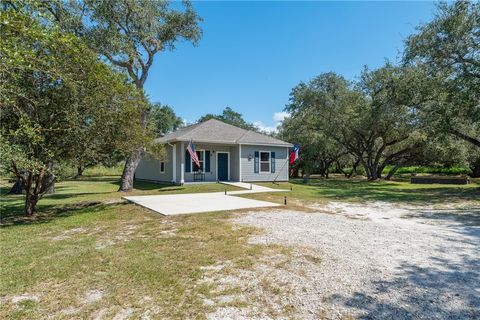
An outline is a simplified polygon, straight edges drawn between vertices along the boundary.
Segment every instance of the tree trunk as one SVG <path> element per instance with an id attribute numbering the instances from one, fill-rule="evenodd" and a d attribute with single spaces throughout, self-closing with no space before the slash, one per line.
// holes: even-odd
<path id="1" fill-rule="evenodd" d="M 357 159 L 353 165 L 352 167 L 352 171 L 350 173 L 347 177 L 347 178 L 351 178 L 352 176 L 356 176 L 357 174 L 357 168 L 360 162 L 360 159 Z"/>
<path id="2" fill-rule="evenodd" d="M 44 181 L 41 181 L 41 185 L 40 192 L 46 194 L 54 194 L 55 192 L 55 181 L 56 177 L 55 176 L 52 172 L 53 168 L 53 163 L 54 162 L 51 161 L 47 162 L 48 173 L 45 174 Z"/>
<path id="3" fill-rule="evenodd" d="M 33 176 L 31 172 L 27 172 L 26 174 L 25 183 L 25 193 L 26 191 L 25 199 L 25 205 L 24 209 L 26 215 L 30 216 L 34 214 L 36 205 L 36 202 L 32 196 L 32 184 Z"/>
<path id="4" fill-rule="evenodd" d="M 478 161 L 470 164 L 470 169 L 472 170 L 472 174 L 471 177 L 478 178 L 476 177 L 480 177 L 480 160 Z"/>
<path id="5" fill-rule="evenodd" d="M 83 166 L 79 165 L 81 166 L 77 166 L 77 173 L 75 177 L 73 178 L 76 179 L 77 179 L 83 176 L 83 172 L 84 170 Z"/>
<path id="6" fill-rule="evenodd" d="M 318 170 L 320 174 L 320 177 L 324 178 L 325 176 L 326 169 L 325 164 L 325 162 L 323 161 L 319 161 L 319 166 Z"/>
<path id="7" fill-rule="evenodd" d="M 26 194 L 25 205 L 25 214 L 29 216 L 31 216 L 36 212 L 36 208 L 38 201 L 38 195 L 33 194 L 30 192 L 28 192 L 27 196 Z"/>
<path id="8" fill-rule="evenodd" d="M 364 163 L 365 170 L 367 174 L 367 179 L 371 181 L 374 181 L 379 179 L 378 172 L 378 168 L 374 164 L 370 164 L 366 163 L 365 165 Z"/>
<path id="9" fill-rule="evenodd" d="M 143 146 L 139 146 L 141 147 L 130 154 L 126 160 L 123 172 L 121 177 L 120 186 L 118 191 L 129 192 L 133 190 L 133 186 L 134 174 L 137 167 L 141 159 L 143 152 Z M 141 121 L 143 129 L 145 130 L 147 126 L 148 111 L 146 110 L 141 113 Z M 143 89 L 143 83 L 137 86 L 137 89 Z"/>
<path id="10" fill-rule="evenodd" d="M 365 160 L 361 160 L 366 172 L 368 180 L 373 181 L 378 180 L 381 176 L 381 172 L 379 172 L 380 168 L 379 169 L 379 164 L 377 161 L 377 159 L 373 160 L 373 159 L 369 157 L 365 162 Z"/>
<path id="11" fill-rule="evenodd" d="M 310 178 L 310 170 L 305 170 L 304 172 L 303 179 L 303 183 L 308 183 Z"/>
<path id="12" fill-rule="evenodd" d="M 344 169 L 343 169 L 338 161 L 334 162 L 336 163 L 336 172 L 339 172 L 343 174 L 345 178 L 346 177 L 348 176 L 348 172 L 347 174 Z"/>
<path id="13" fill-rule="evenodd" d="M 385 176 L 385 180 L 390 180 L 392 177 L 401 166 L 402 164 L 400 163 L 396 163 L 398 164 L 394 164 L 396 165 L 390 169 L 386 177 Z"/>
<path id="14" fill-rule="evenodd" d="M 17 177 L 14 184 L 8 194 L 14 194 L 18 195 L 19 194 L 23 194 L 24 188 L 25 188 L 24 181 L 23 179 L 27 179 L 26 178 L 26 173 L 25 171 L 21 171 L 20 173 L 23 177 L 24 178 Z"/>
<path id="15" fill-rule="evenodd" d="M 134 174 L 137 167 L 140 161 L 142 153 L 139 149 L 127 158 L 122 175 L 120 183 L 120 187 L 118 191 L 127 192 L 128 192 L 132 191 L 133 187 Z"/>

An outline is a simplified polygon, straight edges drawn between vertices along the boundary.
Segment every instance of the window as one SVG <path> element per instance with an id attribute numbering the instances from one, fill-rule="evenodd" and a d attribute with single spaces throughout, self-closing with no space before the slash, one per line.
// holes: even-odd
<path id="1" fill-rule="evenodd" d="M 160 172 L 163 173 L 165 172 L 165 163 L 166 162 L 162 161 L 160 163 Z"/>
<path id="2" fill-rule="evenodd" d="M 204 165 L 205 159 L 205 151 L 203 150 L 197 150 L 196 153 L 198 157 L 200 165 L 200 167 L 197 166 L 195 162 L 191 158 L 191 167 L 194 169 L 191 171 L 196 172 L 200 172 L 198 171 L 204 172 L 205 164 Z"/>
<path id="3" fill-rule="evenodd" d="M 270 172 L 270 152 L 260 152 L 260 172 Z"/>

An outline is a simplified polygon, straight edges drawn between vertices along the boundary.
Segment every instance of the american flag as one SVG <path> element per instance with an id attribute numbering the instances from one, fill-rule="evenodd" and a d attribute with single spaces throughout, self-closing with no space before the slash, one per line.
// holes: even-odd
<path id="1" fill-rule="evenodd" d="M 191 157 L 191 158 L 195 164 L 196 164 L 199 169 L 200 167 L 200 162 L 198 157 L 196 153 L 195 147 L 192 140 L 189 144 L 187 148 L 187 149 Z"/>

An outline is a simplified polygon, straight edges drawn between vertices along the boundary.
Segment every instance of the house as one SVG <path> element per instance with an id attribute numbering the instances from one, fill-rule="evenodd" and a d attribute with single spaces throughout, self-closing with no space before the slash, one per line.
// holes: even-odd
<path id="1" fill-rule="evenodd" d="M 246 182 L 265 181 L 288 181 L 289 175 L 288 155 L 291 144 L 266 135 L 234 126 L 215 119 L 210 120 L 181 128 L 156 140 L 157 143 L 165 144 L 166 156 L 164 160 L 158 160 L 147 154 L 141 160 L 135 172 L 135 179 L 159 182 L 168 182 L 179 183 L 199 181 L 242 181 Z M 200 168 L 193 162 L 187 149 L 189 142 L 193 141 L 200 163 Z"/>

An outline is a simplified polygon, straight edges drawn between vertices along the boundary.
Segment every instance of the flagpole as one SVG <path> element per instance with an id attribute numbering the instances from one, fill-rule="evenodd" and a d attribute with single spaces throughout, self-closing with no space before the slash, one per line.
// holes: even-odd
<path id="1" fill-rule="evenodd" d="M 290 162 L 290 152 L 287 153 L 287 157 L 286 161 L 282 167 L 277 174 L 277 175 L 273 181 L 273 183 L 276 183 L 276 181 L 278 177 L 282 171 L 286 164 Z M 295 153 L 295 146 L 298 146 L 298 144 L 295 144 L 294 149 L 293 153 L 294 151 Z M 288 177 L 289 176 L 289 172 L 287 172 Z M 296 159 L 295 160 L 296 162 Z"/>
<path id="2" fill-rule="evenodd" d="M 282 167 L 277 174 L 277 175 L 273 181 L 274 185 L 275 184 L 277 179 L 279 175 L 282 171 L 282 170 L 285 166 L 288 162 L 289 164 L 289 158 L 287 154 L 287 160 L 283 165 Z"/>

